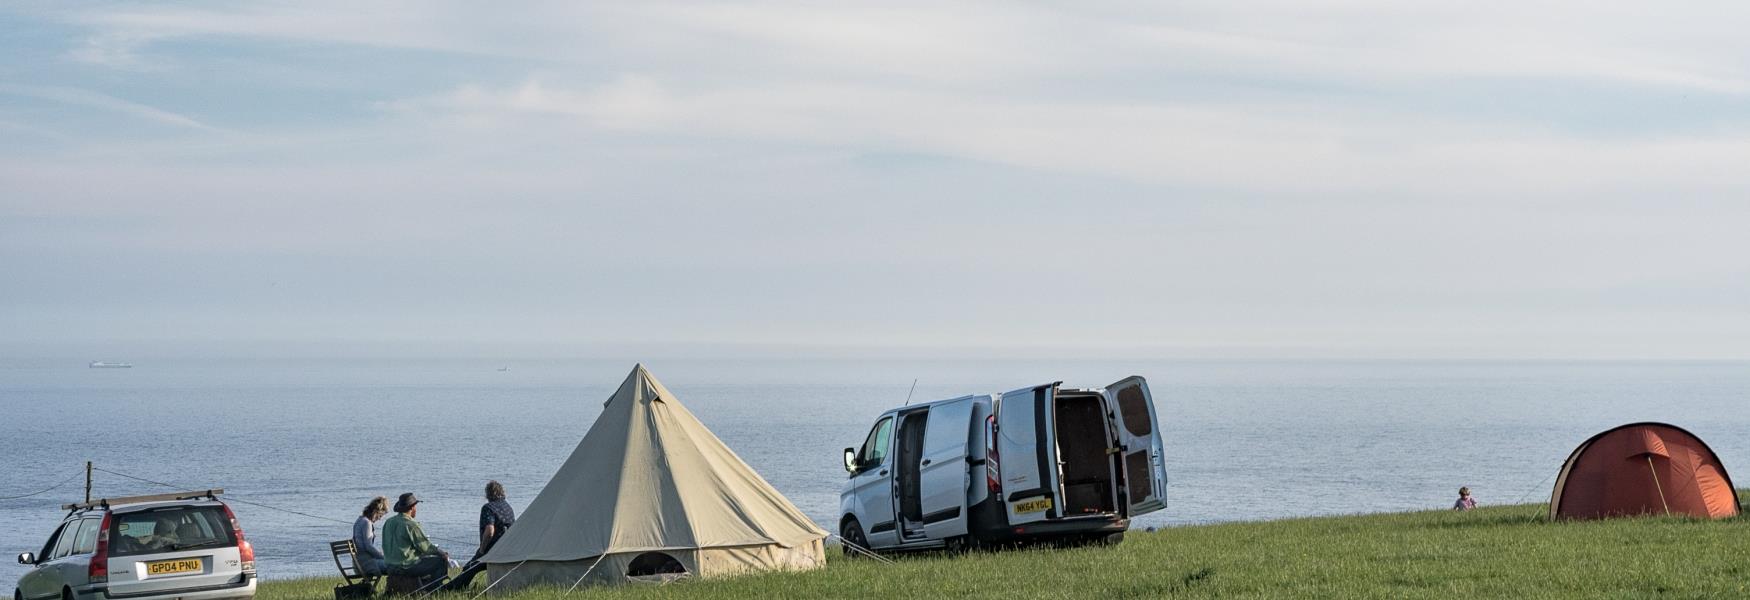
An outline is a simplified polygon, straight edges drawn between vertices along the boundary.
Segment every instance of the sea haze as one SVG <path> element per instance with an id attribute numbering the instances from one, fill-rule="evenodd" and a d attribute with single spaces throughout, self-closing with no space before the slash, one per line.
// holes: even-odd
<path id="1" fill-rule="evenodd" d="M 1097 387 L 1133 374 L 1148 377 L 1165 427 L 1170 507 L 1138 520 L 1134 527 L 1448 507 L 1463 484 L 1483 503 L 1544 502 L 1561 461 L 1585 438 L 1608 427 L 1637 420 L 1667 421 L 1689 429 L 1711 444 L 1729 469 L 1750 460 L 1750 362 L 1444 362 L 832 360 L 656 360 L 646 365 L 719 437 L 826 530 L 836 524 L 842 448 L 860 443 L 876 414 L 904 402 L 915 377 L 914 401 L 1005 391 L 1060 379 L 1072 387 Z M 325 542 L 348 537 L 348 523 L 371 496 L 413 491 L 424 500 L 420 521 L 460 559 L 470 555 L 483 482 L 501 480 L 518 510 L 526 506 L 581 438 L 633 364 L 632 360 L 163 360 L 102 356 L 136 363 L 133 369 L 88 369 L 82 360 L 13 359 L 0 362 L 0 497 L 30 493 L 78 473 L 87 459 L 110 471 L 198 488 L 223 487 L 232 498 L 309 513 L 310 517 L 232 502 L 268 579 L 332 573 Z M 37 551 L 63 514 L 57 506 L 81 498 L 82 478 L 47 494 L 0 502 L 1 551 Z M 98 472 L 95 494 L 116 496 L 166 491 L 153 485 Z M 15 581 L 27 568 L 5 560 L 0 580 Z"/>

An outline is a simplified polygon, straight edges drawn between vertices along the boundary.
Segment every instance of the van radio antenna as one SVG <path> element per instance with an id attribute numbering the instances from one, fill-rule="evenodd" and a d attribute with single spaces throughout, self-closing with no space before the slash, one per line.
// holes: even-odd
<path id="1" fill-rule="evenodd" d="M 918 380 L 919 379 L 915 378 L 908 393 L 905 403 L 905 406 L 909 406 L 909 403 L 912 397 L 913 392 L 915 392 L 915 388 Z"/>

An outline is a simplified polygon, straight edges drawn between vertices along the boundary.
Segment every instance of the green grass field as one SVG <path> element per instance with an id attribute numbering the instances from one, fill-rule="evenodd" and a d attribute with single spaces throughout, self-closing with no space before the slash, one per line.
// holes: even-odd
<path id="1" fill-rule="evenodd" d="M 943 597 L 996 598 L 1139 598 L 1162 597 L 1283 598 L 1750 598 L 1750 518 L 1708 521 L 1664 517 L 1559 523 L 1544 522 L 1541 505 L 1483 508 L 1467 513 L 1441 511 L 1315 518 L 1170 528 L 1151 533 L 1132 532 L 1120 546 L 974 553 L 966 555 L 925 554 L 901 557 L 893 565 L 834 557 L 825 569 L 802 573 L 778 573 L 715 580 L 577 590 L 571 596 L 599 598 L 786 598 L 877 597 L 907 600 Z M 311 579 L 263 583 L 257 596 L 263 600 L 316 600 L 330 597 L 336 580 Z M 548 589 L 509 594 L 515 600 L 558 600 L 564 590 Z M 434 598 L 467 599 L 460 593 Z"/>

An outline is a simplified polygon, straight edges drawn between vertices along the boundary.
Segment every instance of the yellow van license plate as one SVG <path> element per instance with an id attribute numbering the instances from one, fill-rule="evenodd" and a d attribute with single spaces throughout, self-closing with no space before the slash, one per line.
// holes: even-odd
<path id="1" fill-rule="evenodd" d="M 197 572 L 202 570 L 203 564 L 200 559 L 179 559 L 173 560 L 152 562 L 146 564 L 148 576 L 152 576 Z"/>
<path id="2" fill-rule="evenodd" d="M 1050 498 L 1040 498 L 1040 499 L 1024 501 L 1013 504 L 1014 509 L 1016 514 L 1021 514 L 1045 511 L 1052 507 L 1052 502 Z"/>

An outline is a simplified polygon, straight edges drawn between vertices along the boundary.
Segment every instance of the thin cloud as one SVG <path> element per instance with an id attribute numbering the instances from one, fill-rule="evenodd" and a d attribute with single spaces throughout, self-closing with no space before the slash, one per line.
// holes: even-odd
<path id="1" fill-rule="evenodd" d="M 218 129 L 189 117 L 173 112 L 84 89 L 49 86 L 32 86 L 0 84 L 0 94 L 29 97 L 98 109 L 127 115 L 158 123 L 206 131 L 219 131 Z"/>
<path id="2" fill-rule="evenodd" d="M 1618 141 L 1611 144 L 1478 121 L 1287 100 L 1265 103 L 1188 103 L 1149 105 L 1098 100 L 1003 98 L 971 93 L 905 91 L 858 85 L 747 86 L 687 92 L 649 77 L 629 76 L 594 87 L 570 88 L 535 80 L 500 88 L 473 83 L 439 95 L 383 104 L 427 123 L 468 122 L 484 135 L 502 135 L 557 126 L 589 131 L 628 131 L 696 139 L 738 139 L 750 142 L 806 144 L 860 151 L 908 152 L 979 160 L 1035 169 L 1113 176 L 1144 182 L 1255 191 L 1336 192 L 1370 189 L 1424 189 L 1435 198 L 1488 191 L 1519 194 L 1595 190 L 1624 184 L 1661 185 L 1677 189 L 1744 189 L 1750 186 L 1738 173 L 1738 156 L 1750 154 L 1750 141 L 1742 132 Z"/>
<path id="3" fill-rule="evenodd" d="M 31 339 L 210 332 L 214 339 L 335 334 L 416 339 L 433 331 L 478 339 L 627 337 L 907 344 L 1009 343 L 1050 337 L 1140 346 L 1183 344 L 1374 355 L 1747 355 L 1746 292 L 1750 137 L 1748 3 L 1685 6 L 1482 1 L 1442 7 L 1380 0 L 1044 4 L 908 3 L 831 7 L 793 3 L 529 3 L 513 9 L 452 0 L 251 4 L 196 0 L 177 4 L 36 4 L 7 12 L 45 25 L 9 63 L 0 149 L 0 253 L 10 287 L 0 328 Z M 980 294 L 1038 280 L 1075 293 Z M 241 132 L 192 136 L 220 114 Z M 163 126 L 118 128 L 96 110 Z"/>

